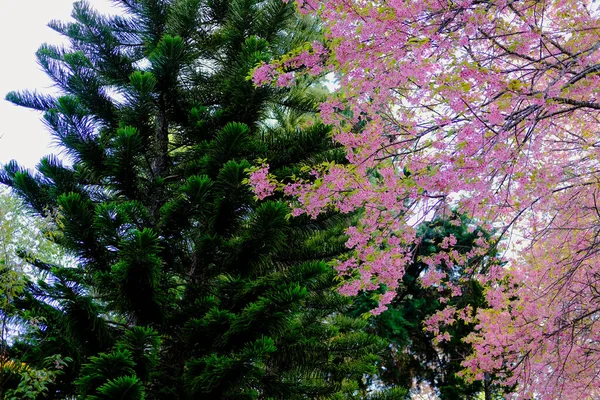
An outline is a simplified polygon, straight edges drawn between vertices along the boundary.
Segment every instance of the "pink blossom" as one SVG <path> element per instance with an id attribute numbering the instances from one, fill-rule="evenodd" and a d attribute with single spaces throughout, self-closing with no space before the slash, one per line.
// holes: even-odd
<path id="1" fill-rule="evenodd" d="M 270 196 L 274 193 L 276 186 L 269 178 L 268 170 L 270 165 L 266 164 L 263 164 L 262 167 L 250 173 L 249 182 L 258 199 L 262 200 L 263 199 Z"/>

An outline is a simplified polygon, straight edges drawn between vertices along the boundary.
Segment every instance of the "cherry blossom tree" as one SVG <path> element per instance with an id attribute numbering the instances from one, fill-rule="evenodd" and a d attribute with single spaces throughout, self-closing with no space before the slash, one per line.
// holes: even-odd
<path id="1" fill-rule="evenodd" d="M 489 309 L 477 311 L 449 309 L 432 316 L 427 327 L 446 340 L 443 327 L 459 318 L 477 318 L 479 332 L 470 338 L 476 351 L 465 364 L 467 379 L 482 379 L 492 373 L 502 385 L 517 385 L 516 398 L 581 399 L 600 396 L 600 16 L 593 0 L 297 0 L 298 7 L 306 13 L 320 16 L 327 31 L 326 41 L 302 48 L 277 62 L 258 66 L 253 77 L 256 84 L 290 85 L 304 74 L 334 73 L 340 87 L 321 108 L 322 120 L 334 126 L 334 139 L 346 148 L 348 164 L 324 164 L 312 171 L 312 179 L 281 183 L 279 189 L 296 199 L 295 214 L 316 215 L 332 208 L 345 212 L 361 211 L 360 223 L 348 230 L 348 246 L 355 249 L 355 256 L 340 261 L 336 267 L 347 280 L 341 292 L 352 295 L 384 285 L 390 290 L 381 297 L 377 314 L 389 304 L 418 243 L 414 228 L 421 221 L 457 209 L 498 232 L 493 242 L 482 239 L 472 254 L 461 254 L 453 249 L 456 239 L 450 236 L 445 243 L 446 251 L 422 260 L 431 267 L 420 279 L 424 285 L 459 291 L 448 278 L 453 267 L 485 254 L 490 246 L 506 245 L 508 264 L 483 270 L 477 265 L 469 266 L 474 278 L 486 283 Z M 258 195 L 268 196 L 274 188 L 266 166 L 253 176 Z"/>

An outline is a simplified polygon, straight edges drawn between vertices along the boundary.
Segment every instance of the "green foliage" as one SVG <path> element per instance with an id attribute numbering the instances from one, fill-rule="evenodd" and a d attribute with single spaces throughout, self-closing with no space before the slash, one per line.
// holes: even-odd
<path id="1" fill-rule="evenodd" d="M 159 361 L 159 351 L 161 343 L 161 338 L 158 332 L 149 327 L 138 326 L 134 326 L 123 335 L 116 344 L 116 350 L 124 350 L 129 352 L 135 364 L 135 375 L 143 381 L 148 381 L 154 369 Z"/>
<path id="2" fill-rule="evenodd" d="M 131 354 L 128 350 L 119 350 L 111 353 L 101 353 L 97 356 L 90 357 L 90 362 L 82 366 L 82 377 L 78 379 L 76 383 L 84 394 L 94 391 L 108 380 L 114 379 L 124 375 L 130 375 L 134 373 L 134 363 L 132 359 Z"/>
<path id="3" fill-rule="evenodd" d="M 23 363 L 19 364 L 14 361 L 1 362 L 1 374 L 4 379 L 2 385 L 3 389 L 10 388 L 4 392 L 4 399 L 8 400 L 35 399 L 46 396 L 49 392 L 49 388 L 59 375 L 63 373 L 62 369 L 72 360 L 68 358 L 63 359 L 59 354 L 45 359 L 45 369 L 34 369 Z M 11 379 L 14 383 L 18 382 L 15 388 L 11 389 Z"/>
<path id="4" fill-rule="evenodd" d="M 121 376 L 121 377 L 108 381 L 97 389 L 98 395 L 87 397 L 91 400 L 111 399 L 130 400 L 142 400 L 145 398 L 143 385 L 136 376 Z"/>

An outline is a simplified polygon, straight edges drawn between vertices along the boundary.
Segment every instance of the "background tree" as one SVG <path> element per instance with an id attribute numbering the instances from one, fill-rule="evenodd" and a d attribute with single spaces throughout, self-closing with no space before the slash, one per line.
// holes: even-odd
<path id="1" fill-rule="evenodd" d="M 463 369 L 462 363 L 472 352 L 472 346 L 464 340 L 475 331 L 475 320 L 458 319 L 444 329 L 451 338 L 446 341 L 437 341 L 435 333 L 425 329 L 428 319 L 433 315 L 451 307 L 467 311 L 474 316 L 479 308 L 487 308 L 482 285 L 470 279 L 473 269 L 484 275 L 491 265 L 500 262 L 494 251 L 472 257 L 463 265 L 448 265 L 444 263 L 433 267 L 442 272 L 447 272 L 447 279 L 455 283 L 460 293 L 452 293 L 449 289 L 442 290 L 438 287 L 424 287 L 419 280 L 429 267 L 423 260 L 444 251 L 445 242 L 451 234 L 456 240 L 455 249 L 462 254 L 467 254 L 477 247 L 477 240 L 482 236 L 488 239 L 493 235 L 484 231 L 465 216 L 450 212 L 423 223 L 416 229 L 420 241 L 415 250 L 415 262 L 408 267 L 402 281 L 396 290 L 397 294 L 385 311 L 371 319 L 370 330 L 390 342 L 384 357 L 384 362 L 380 367 L 379 377 L 384 384 L 408 387 L 425 383 L 434 390 L 441 399 L 478 399 L 484 391 L 484 382 L 466 382 L 458 376 Z M 386 292 L 385 287 L 373 292 L 361 293 L 354 303 L 352 314 L 358 315 L 367 313 L 378 306 L 378 296 Z M 499 388 L 491 388 L 490 392 L 500 393 Z"/>
<path id="2" fill-rule="evenodd" d="M 50 392 L 53 399 L 78 394 L 81 399 L 202 398 L 213 399 L 317 399 L 368 398 L 367 376 L 376 373 L 377 354 L 386 344 L 363 330 L 366 322 L 343 315 L 349 301 L 335 292 L 335 274 L 326 261 L 346 251 L 344 231 L 349 219 L 333 212 L 314 220 L 304 217 L 294 219 L 279 193 L 259 202 L 247 184 L 252 166 L 267 158 L 277 179 L 308 178 L 313 164 L 344 160 L 344 151 L 332 145 L 329 129 L 313 117 L 319 101 L 317 81 L 306 78 L 297 88 L 255 87 L 248 77 L 253 68 L 319 37 L 319 28 L 314 19 L 297 16 L 293 5 L 280 0 L 172 0 L 115 0 L 124 13 L 116 16 L 100 16 L 84 1 L 74 3 L 73 23 L 50 22 L 50 26 L 70 40 L 67 48 L 43 45 L 37 53 L 39 63 L 61 91 L 57 97 L 26 91 L 7 95 L 13 103 L 42 111 L 47 124 L 72 163 L 70 167 L 54 157 L 43 158 L 34 173 L 10 162 L 0 179 L 14 189 L 38 214 L 53 219 L 57 227 L 52 239 L 73 253 L 78 266 L 71 268 L 35 260 L 31 262 L 47 276 L 30 284 L 14 303 L 21 313 L 44 320 L 44 328 L 28 341 L 18 344 L 29 349 L 27 362 L 38 366 L 50 352 L 59 352 L 73 360 Z M 372 398 L 402 398 L 407 391 L 399 389 Z"/>
<path id="3" fill-rule="evenodd" d="M 20 199 L 10 193 L 5 186 L 0 191 L 0 310 L 1 320 L 0 381 L 0 397 L 8 399 L 33 399 L 40 395 L 44 394 L 61 373 L 67 362 L 58 352 L 52 353 L 35 368 L 22 361 L 27 355 L 27 351 L 14 344 L 18 337 L 26 337 L 35 333 L 39 328 L 40 321 L 35 320 L 28 315 L 19 313 L 14 300 L 23 294 L 33 271 L 22 251 L 26 249 L 29 256 L 34 255 L 39 259 L 49 262 L 69 262 L 63 250 L 52 243 L 43 235 L 42 230 L 50 228 L 49 221 L 36 218 L 25 208 Z"/>

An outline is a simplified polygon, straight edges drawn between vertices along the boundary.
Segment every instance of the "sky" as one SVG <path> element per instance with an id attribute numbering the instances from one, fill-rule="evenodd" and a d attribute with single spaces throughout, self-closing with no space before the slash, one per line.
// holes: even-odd
<path id="1" fill-rule="evenodd" d="M 15 158 L 20 164 L 28 168 L 34 168 L 42 156 L 49 154 L 59 154 L 61 150 L 56 147 L 48 130 L 41 121 L 41 113 L 15 106 L 4 100 L 6 93 L 14 90 L 35 89 L 41 92 L 50 92 L 54 90 L 50 80 L 36 63 L 35 52 L 42 43 L 59 44 L 63 42 L 60 35 L 46 26 L 49 21 L 55 19 L 63 21 L 69 21 L 73 0 L 0 0 L 0 164 L 4 164 Z M 109 0 L 88 0 L 95 8 L 104 13 L 114 13 L 115 9 L 111 5 Z"/>

